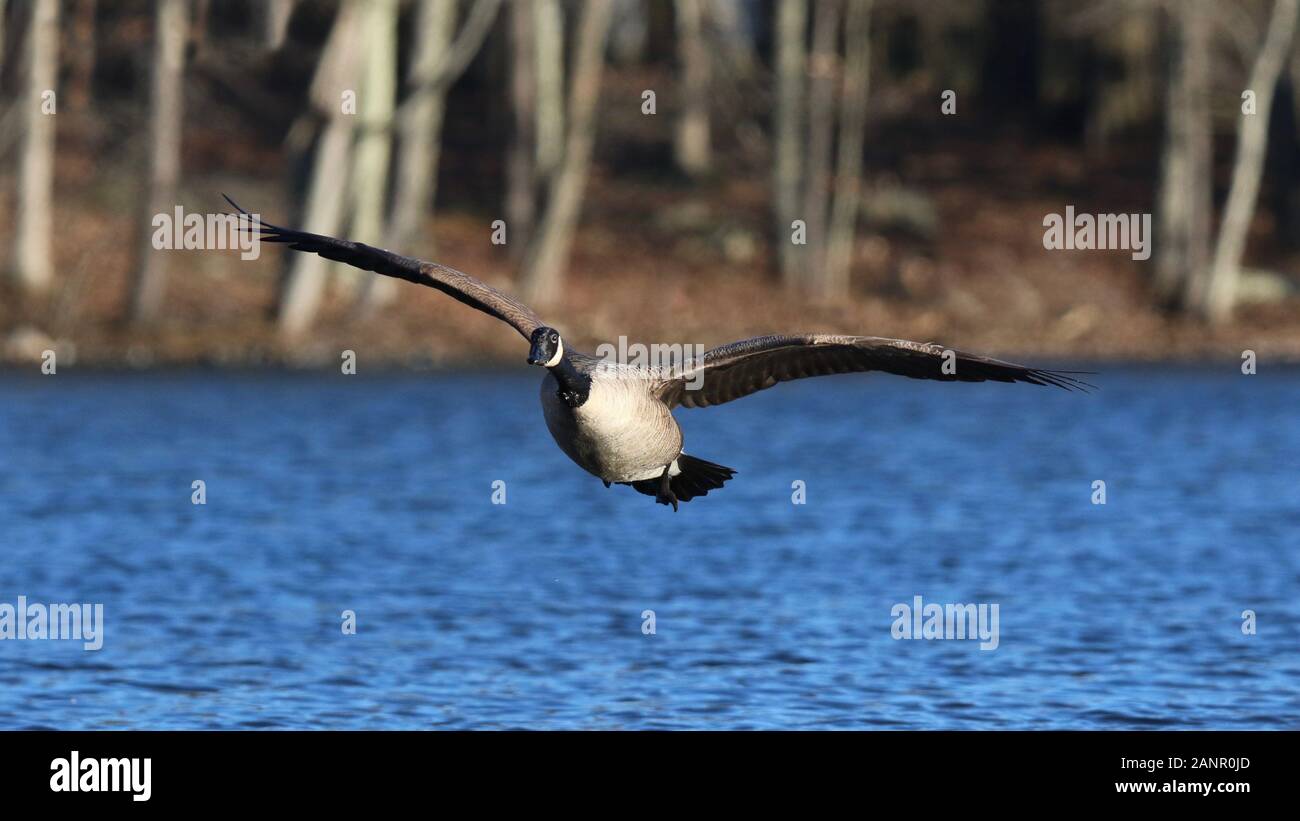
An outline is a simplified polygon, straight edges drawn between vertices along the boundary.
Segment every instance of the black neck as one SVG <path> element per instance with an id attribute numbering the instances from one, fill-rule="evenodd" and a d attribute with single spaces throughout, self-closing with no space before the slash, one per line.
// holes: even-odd
<path id="1" fill-rule="evenodd" d="M 591 385 L 591 380 L 589 375 L 578 370 L 566 355 L 562 355 L 560 361 L 556 365 L 549 368 L 550 373 L 554 376 L 559 386 L 558 394 L 570 407 L 576 408 L 582 405 L 589 396 Z"/>

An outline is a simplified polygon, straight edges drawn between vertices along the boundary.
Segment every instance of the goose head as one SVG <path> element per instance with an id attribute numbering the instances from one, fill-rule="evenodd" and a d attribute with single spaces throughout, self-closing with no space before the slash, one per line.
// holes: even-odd
<path id="1" fill-rule="evenodd" d="M 531 348 L 527 364 L 550 368 L 558 365 L 563 356 L 564 348 L 559 332 L 552 328 L 543 326 L 536 329 L 530 337 Z"/>

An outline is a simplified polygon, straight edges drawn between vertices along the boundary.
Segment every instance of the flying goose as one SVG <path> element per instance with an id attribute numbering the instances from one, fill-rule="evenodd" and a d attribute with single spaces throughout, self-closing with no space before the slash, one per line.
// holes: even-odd
<path id="1" fill-rule="evenodd" d="M 578 465 L 605 483 L 627 485 L 672 507 L 722 487 L 735 473 L 734 469 L 684 454 L 682 433 L 671 411 L 676 407 L 703 408 L 735 400 L 783 382 L 807 377 L 879 370 L 912 378 L 970 382 L 1022 382 L 1071 390 L 1092 388 L 1066 371 L 1037 369 L 948 349 L 936 344 L 876 337 L 817 334 L 770 335 L 727 344 L 707 351 L 702 358 L 665 368 L 613 364 L 567 347 L 558 331 L 544 323 L 529 307 L 475 278 L 445 265 L 417 260 L 357 242 L 283 228 L 258 220 L 252 221 L 261 239 L 387 276 L 431 287 L 511 325 L 531 345 L 527 363 L 547 369 L 541 385 L 541 405 L 548 429 L 560 449 Z M 253 217 L 227 196 L 227 201 L 247 217 Z M 945 358 L 956 367 L 943 368 Z"/>

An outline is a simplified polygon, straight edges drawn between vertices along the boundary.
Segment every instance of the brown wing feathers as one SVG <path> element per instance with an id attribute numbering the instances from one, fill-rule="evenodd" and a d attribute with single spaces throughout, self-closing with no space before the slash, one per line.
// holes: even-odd
<path id="1" fill-rule="evenodd" d="M 824 375 L 871 371 L 879 371 L 920 379 L 975 382 L 985 381 L 1016 382 L 1086 390 L 1093 386 L 1076 378 L 1073 372 L 1032 368 L 953 350 L 933 344 L 875 337 L 804 334 L 765 336 L 724 345 L 706 352 L 702 363 L 694 363 L 660 385 L 659 394 L 669 406 L 702 407 L 728 402 L 786 381 Z M 543 322 L 530 308 L 464 272 L 434 263 L 424 262 L 361 243 L 279 227 L 258 220 L 253 228 L 264 241 L 288 244 L 291 249 L 311 253 L 369 271 L 435 288 L 463 303 L 506 321 L 527 339 Z M 226 196 L 227 201 L 247 217 L 249 213 Z M 953 372 L 945 372 L 944 364 L 951 359 Z"/>
<path id="2" fill-rule="evenodd" d="M 357 242 L 279 227 L 259 220 L 253 226 L 263 241 L 287 244 L 291 249 L 311 253 L 361 269 L 435 288 L 463 303 L 507 322 L 527 339 L 543 323 L 533 311 L 513 298 L 469 275 L 449 267 L 419 260 Z M 243 215 L 252 216 L 227 196 L 226 200 Z"/>
<path id="3" fill-rule="evenodd" d="M 663 385 L 661 395 L 670 406 L 705 407 L 737 399 L 785 381 L 823 375 L 872 371 L 880 371 L 913 378 L 969 382 L 992 381 L 1050 385 L 1069 390 L 1091 388 L 1069 372 L 1031 368 L 953 350 L 953 373 L 944 372 L 946 347 L 884 338 L 808 334 L 761 337 L 725 345 L 706 352 L 703 361 Z"/>

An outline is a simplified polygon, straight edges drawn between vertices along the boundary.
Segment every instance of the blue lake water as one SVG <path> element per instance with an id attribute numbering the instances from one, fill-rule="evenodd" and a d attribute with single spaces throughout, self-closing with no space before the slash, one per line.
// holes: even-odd
<path id="1" fill-rule="evenodd" d="M 1218 369 L 1103 367 L 1092 396 L 1030 386 L 937 384 L 876 375 L 799 381 L 716 409 L 679 411 L 688 452 L 739 470 L 731 484 L 674 512 L 625 487 L 605 488 L 558 452 L 541 422 L 536 372 L 358 375 L 205 373 L 0 375 L 0 601 L 103 603 L 104 648 L 90 652 L 74 641 L 0 640 L 0 728 L 1300 728 L 1300 371 L 1275 369 L 1244 377 L 1230 364 Z M 982 651 L 977 640 L 894 640 L 892 608 L 921 595 L 925 602 L 998 604 L 999 646 Z M 206 482 L 206 505 L 191 504 L 193 480 Z M 341 630 L 343 610 L 356 612 L 356 635 Z M 1093 481 L 1106 482 L 1106 505 L 1093 504 Z M 1242 633 L 1244 610 L 1256 613 L 1256 634 Z M 806 484 L 806 504 L 792 504 L 793 482 Z M 505 482 L 506 505 L 492 504 L 495 481 Z M 654 610 L 654 634 L 643 634 L 644 610 Z"/>

